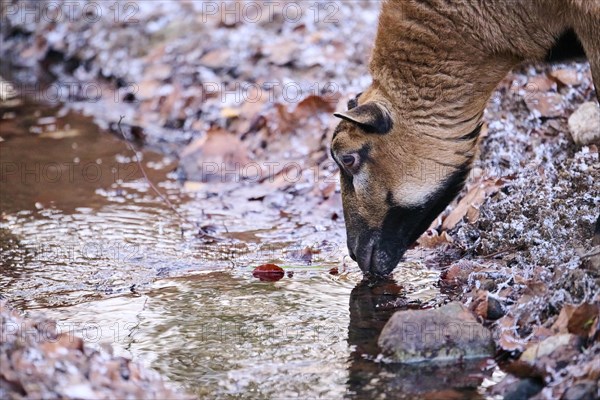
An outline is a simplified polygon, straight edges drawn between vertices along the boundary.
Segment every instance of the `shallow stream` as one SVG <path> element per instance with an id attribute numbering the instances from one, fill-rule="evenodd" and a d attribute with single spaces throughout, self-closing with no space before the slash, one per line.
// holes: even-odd
<path id="1" fill-rule="evenodd" d="M 91 343 L 110 343 L 116 351 L 146 363 L 176 383 L 201 396 L 248 398 L 414 398 L 484 398 L 485 387 L 492 384 L 494 367 L 490 361 L 450 368 L 394 367 L 378 360 L 377 335 L 391 314 L 398 309 L 431 307 L 447 299 L 437 286 L 440 271 L 428 269 L 420 257 L 412 256 L 398 268 L 393 280 L 376 284 L 361 283 L 362 275 L 353 262 L 347 262 L 342 221 L 326 217 L 308 201 L 300 199 L 284 210 L 277 206 L 279 193 L 265 191 L 258 200 L 251 197 L 255 188 L 242 182 L 215 184 L 184 184 L 176 180 L 176 161 L 151 150 L 137 148 L 137 154 L 150 179 L 171 202 L 177 214 L 147 184 L 129 144 L 116 135 L 99 129 L 90 118 L 58 107 L 29 103 L 0 107 L 1 212 L 0 229 L 1 266 L 0 293 L 18 307 L 27 310 L 39 309 L 60 321 L 59 329 L 75 331 Z M 271 261 L 285 268 L 286 276 L 278 282 L 261 282 L 252 276 L 253 267 Z"/>

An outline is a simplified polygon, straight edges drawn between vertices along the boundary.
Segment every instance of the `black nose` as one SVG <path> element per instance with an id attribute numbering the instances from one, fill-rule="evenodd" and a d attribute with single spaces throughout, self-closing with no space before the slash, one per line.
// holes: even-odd
<path id="1" fill-rule="evenodd" d="M 373 256 L 374 256 L 375 245 L 377 238 L 371 231 L 366 234 L 361 235 L 355 243 L 351 252 L 354 257 L 352 257 L 358 264 L 361 270 L 365 273 L 369 273 L 373 272 L 374 264 Z"/>
<path id="2" fill-rule="evenodd" d="M 360 268 L 366 276 L 379 277 L 388 276 L 396 266 L 405 251 L 405 247 L 395 242 L 389 243 L 382 239 L 380 231 L 371 230 L 363 233 L 351 243 L 349 241 L 349 252 L 351 256 L 358 264 Z"/>

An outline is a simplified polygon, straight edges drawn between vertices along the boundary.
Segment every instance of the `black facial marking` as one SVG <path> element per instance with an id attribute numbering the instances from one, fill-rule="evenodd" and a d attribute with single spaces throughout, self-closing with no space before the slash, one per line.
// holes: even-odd
<path id="1" fill-rule="evenodd" d="M 366 162 L 371 160 L 369 154 L 371 150 L 371 148 L 370 144 L 366 143 L 357 151 L 357 153 L 360 157 L 361 163 Z"/>
<path id="2" fill-rule="evenodd" d="M 386 195 L 386 204 L 390 207 L 395 207 L 395 205 L 393 197 L 393 193 L 390 191 L 388 191 Z"/>
<path id="3" fill-rule="evenodd" d="M 354 194 L 355 191 L 353 183 L 353 176 L 347 172 L 344 168 L 340 168 L 340 183 L 344 192 L 350 194 Z M 343 207 L 344 212 L 346 212 L 347 207 Z"/>
<path id="4" fill-rule="evenodd" d="M 407 207 L 394 205 L 388 211 L 384 220 L 381 232 L 382 242 L 384 246 L 390 246 L 390 248 L 401 247 L 406 248 L 419 238 L 420 235 L 429 227 L 431 223 L 459 193 L 462 188 L 470 170 L 470 163 L 465 163 L 457 169 L 423 205 L 412 207 Z M 387 202 L 393 202 L 388 192 Z"/>

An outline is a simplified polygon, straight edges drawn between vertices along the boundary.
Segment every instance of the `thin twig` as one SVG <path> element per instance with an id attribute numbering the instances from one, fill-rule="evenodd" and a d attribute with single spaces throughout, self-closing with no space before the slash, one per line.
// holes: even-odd
<path id="1" fill-rule="evenodd" d="M 481 258 L 485 259 L 489 259 L 503 254 L 506 253 L 517 250 L 520 250 L 521 246 L 514 246 L 506 249 L 497 251 L 493 253 L 482 256 Z"/>
<path id="2" fill-rule="evenodd" d="M 593 256 L 600 255 L 600 246 L 598 246 L 593 248 L 588 252 L 582 255 L 582 257 L 585 258 L 590 258 Z"/>
<path id="3" fill-rule="evenodd" d="M 149 178 L 144 167 L 139 158 L 137 152 L 127 138 L 124 133 L 121 127 L 121 123 L 124 117 L 125 116 L 120 116 L 118 123 L 118 129 L 120 133 L 124 139 L 126 144 L 133 153 L 138 166 L 144 177 L 147 183 L 154 191 L 177 216 L 184 222 L 188 222 L 186 218 L 178 212 L 178 211 L 165 195 L 162 194 Z"/>

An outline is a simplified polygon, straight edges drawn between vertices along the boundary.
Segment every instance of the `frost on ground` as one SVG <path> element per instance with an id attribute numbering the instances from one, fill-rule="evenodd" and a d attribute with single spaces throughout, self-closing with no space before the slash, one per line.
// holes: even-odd
<path id="1" fill-rule="evenodd" d="M 303 3 L 302 19 L 292 21 L 279 11 L 253 22 L 202 13 L 202 2 L 167 2 L 141 1 L 135 24 L 108 18 L 86 25 L 82 20 L 34 23 L 12 14 L 3 19 L 0 54 L 25 69 L 8 78 L 31 84 L 31 67 L 40 66 L 53 74 L 49 81 L 100 85 L 102 96 L 90 102 L 83 90 L 73 90 L 62 100 L 96 117 L 100 124 L 114 127 L 122 114 L 131 137 L 181 157 L 180 173 L 190 187 L 197 181 L 223 180 L 219 170 L 207 173 L 197 161 L 201 157 L 214 161 L 225 159 L 227 170 L 241 163 L 257 163 L 259 179 L 252 181 L 249 199 L 288 213 L 292 208 L 308 219 L 317 203 L 328 210 L 317 217 L 341 220 L 341 207 L 334 164 L 327 158 L 327 146 L 333 125 L 332 110 L 345 108 L 345 100 L 368 86 L 367 62 L 376 27 L 378 2 L 339 2 L 333 19 L 327 19 L 327 9 L 316 19 L 309 2 Z M 571 388 L 596 396 L 600 356 L 598 306 L 600 299 L 600 268 L 592 241 L 593 226 L 600 211 L 600 169 L 598 143 L 575 145 L 569 132 L 568 119 L 584 102 L 596 102 L 588 64 L 572 63 L 553 66 L 527 66 L 508 75 L 489 102 L 481 142 L 481 155 L 463 192 L 420 241 L 422 247 L 435 247 L 439 261 L 434 263 L 443 269 L 440 285 L 459 288 L 461 300 L 492 328 L 502 360 L 517 360 L 530 349 L 550 349 L 545 359 L 532 358 L 515 362 L 510 377 L 496 390 L 513 391 L 510 379 L 535 380 L 539 398 L 558 398 Z M 289 165 L 294 165 L 293 180 L 288 179 Z"/>
<path id="2" fill-rule="evenodd" d="M 525 68 L 510 75 L 501 85 L 487 108 L 488 133 L 481 146 L 481 157 L 476 168 L 484 177 L 503 178 L 503 186 L 479 206 L 476 221 L 472 223 L 463 222 L 449 232 L 466 251 L 464 258 L 445 272 L 446 281 L 463 278 L 463 300 L 495 329 L 498 347 L 513 357 L 557 334 L 577 331 L 582 339 L 571 353 L 562 351 L 567 347 L 557 345 L 551 355 L 556 359 L 554 364 L 534 361 L 535 369 L 520 368 L 515 371 L 523 379 L 533 377 L 548 385 L 536 396 L 540 398 L 556 398 L 578 382 L 596 382 L 600 374 L 598 359 L 600 354 L 598 308 L 600 300 L 600 265 L 593 255 L 600 249 L 592 244 L 594 226 L 600 210 L 600 165 L 597 143 L 582 147 L 574 144 L 568 130 L 567 119 L 580 104 L 595 97 L 586 64 L 569 64 L 555 67 L 543 66 Z M 523 97 L 547 96 L 549 92 L 560 97 L 560 111 L 551 118 L 523 101 Z M 571 86 L 552 80 L 552 75 L 560 69 L 584 77 Z M 584 317 L 570 324 L 564 310 L 578 304 Z M 585 388 L 593 395 L 598 389 L 596 384 Z M 499 308 L 501 312 L 492 316 L 489 312 Z M 498 389 L 509 390 L 510 385 L 500 385 Z M 527 92 L 527 82 L 536 82 Z M 471 184 L 480 182 L 476 177 Z"/>

